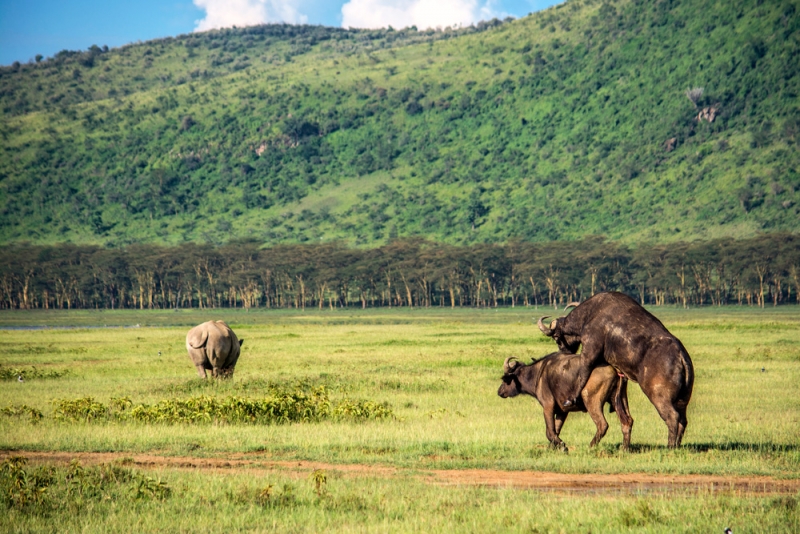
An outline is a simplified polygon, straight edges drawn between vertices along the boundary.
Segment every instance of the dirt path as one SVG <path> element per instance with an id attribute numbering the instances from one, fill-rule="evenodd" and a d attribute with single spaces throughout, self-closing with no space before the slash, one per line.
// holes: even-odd
<path id="1" fill-rule="evenodd" d="M 304 461 L 276 461 L 239 455 L 223 458 L 215 457 L 207 458 L 161 456 L 151 454 L 0 451 L 0 460 L 13 456 L 24 456 L 33 464 L 67 464 L 75 458 L 86 466 L 117 461 L 143 469 L 182 469 L 224 472 L 246 471 L 253 474 L 276 472 L 305 479 L 314 470 L 321 469 L 347 477 L 414 477 L 432 484 L 515 488 L 574 493 L 634 493 L 696 491 L 722 491 L 749 494 L 795 494 L 800 492 L 800 479 L 780 479 L 764 476 L 661 475 L 640 473 L 618 474 L 571 474 L 525 471 L 503 471 L 483 469 L 446 470 L 430 469 L 407 469 L 357 464 L 332 464 Z"/>

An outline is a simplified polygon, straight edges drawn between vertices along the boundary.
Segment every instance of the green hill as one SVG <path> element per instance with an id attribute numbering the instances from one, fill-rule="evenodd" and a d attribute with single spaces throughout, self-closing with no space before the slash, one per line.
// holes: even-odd
<path id="1" fill-rule="evenodd" d="M 494 21 L 475 28 L 437 31 L 355 31 L 324 27 L 271 25 L 194 34 L 107 50 L 96 47 L 84 52 L 65 52 L 37 63 L 0 68 L 0 242 L 124 244 L 135 243 L 225 242 L 245 237 L 267 243 L 343 240 L 356 245 L 377 245 L 399 236 L 419 235 L 447 243 L 503 242 L 511 238 L 571 240 L 598 233 L 623 242 L 666 242 L 800 230 L 800 178 L 798 174 L 800 23 L 797 2 L 666 0 L 572 1 L 516 21 Z"/>

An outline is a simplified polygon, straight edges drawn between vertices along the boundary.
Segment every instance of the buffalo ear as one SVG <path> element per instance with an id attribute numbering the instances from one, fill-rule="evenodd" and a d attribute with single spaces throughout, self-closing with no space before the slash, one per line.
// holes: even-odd
<path id="1" fill-rule="evenodd" d="M 244 340 L 244 339 L 240 339 L 239 341 L 240 349 L 243 344 Z"/>

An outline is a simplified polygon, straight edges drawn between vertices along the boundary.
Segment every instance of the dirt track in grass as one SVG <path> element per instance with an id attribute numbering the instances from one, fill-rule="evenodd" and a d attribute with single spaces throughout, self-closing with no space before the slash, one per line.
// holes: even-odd
<path id="1" fill-rule="evenodd" d="M 307 461 L 279 461 L 255 458 L 245 455 L 233 455 L 229 458 L 213 457 L 208 458 L 161 456 L 151 454 L 46 452 L 12 451 L 0 451 L 0 459 L 16 456 L 25 456 L 31 464 L 67 464 L 76 458 L 84 465 L 118 462 L 132 467 L 157 470 L 174 469 L 229 473 L 245 471 L 255 475 L 275 473 L 306 479 L 317 468 L 342 477 L 415 478 L 431 484 L 528 489 L 557 492 L 586 494 L 719 491 L 746 494 L 795 494 L 800 492 L 800 479 L 780 479 L 764 476 L 670 475 L 658 475 L 642 473 L 612 474 L 570 474 L 528 471 L 505 471 L 482 469 L 445 470 L 439 469 L 410 469 L 358 464 L 331 464 Z"/>

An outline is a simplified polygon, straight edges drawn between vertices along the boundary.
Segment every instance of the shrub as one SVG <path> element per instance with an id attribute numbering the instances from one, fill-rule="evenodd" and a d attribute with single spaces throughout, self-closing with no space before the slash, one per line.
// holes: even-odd
<path id="1" fill-rule="evenodd" d="M 14 508 L 22 510 L 42 506 L 46 501 L 48 488 L 52 480 L 44 470 L 38 470 L 32 473 L 26 469 L 27 459 L 23 457 L 10 457 L 4 461 L 0 467 L 0 498 L 8 508 Z"/>
<path id="2" fill-rule="evenodd" d="M 35 366 L 25 367 L 6 367 L 0 366 L 0 380 L 18 380 L 21 376 L 23 380 L 40 379 L 54 379 L 62 377 L 70 373 L 68 370 L 53 370 L 45 371 L 37 369 Z"/>
<path id="3" fill-rule="evenodd" d="M 355 420 L 384 419 L 393 417 L 393 413 L 387 402 L 379 403 L 374 401 L 364 400 L 354 400 L 346 398 L 339 402 L 333 410 L 333 418 L 339 420 Z"/>
<path id="4" fill-rule="evenodd" d="M 12 457 L 5 460 L 0 466 L 0 499 L 7 507 L 30 513 L 46 513 L 53 509 L 82 507 L 93 502 L 115 498 L 152 499 L 163 500 L 171 496 L 172 490 L 166 482 L 114 464 L 103 464 L 93 467 L 83 467 L 78 460 L 73 460 L 65 469 L 46 466 L 33 469 L 27 467 L 27 459 L 23 457 Z"/>
<path id="5" fill-rule="evenodd" d="M 137 483 L 133 490 L 133 495 L 135 499 L 151 499 L 164 500 L 171 495 L 171 489 L 168 484 L 160 479 L 155 479 L 148 476 L 140 476 L 137 481 Z"/>
<path id="6" fill-rule="evenodd" d="M 109 416 L 109 408 L 103 404 L 95 401 L 93 397 L 86 397 L 72 400 L 66 399 L 57 399 L 53 401 L 54 409 L 54 417 L 56 420 L 73 422 L 82 421 L 89 422 L 94 420 L 105 419 Z"/>
<path id="7" fill-rule="evenodd" d="M 283 390 L 275 386 L 270 397 L 255 399 L 231 395 L 223 397 L 200 395 L 184 399 L 176 398 L 162 400 L 154 404 L 135 404 L 128 397 L 112 398 L 108 406 L 90 397 L 75 399 L 58 399 L 54 401 L 54 419 L 65 422 L 128 421 L 147 423 L 182 424 L 209 423 L 234 424 L 279 424 L 299 422 L 316 422 L 328 419 L 361 421 L 371 419 L 384 419 L 393 417 L 392 408 L 386 403 L 345 398 L 333 404 L 329 397 L 328 389 L 323 385 L 307 389 Z"/>
<path id="8" fill-rule="evenodd" d="M 37 422 L 43 419 L 43 413 L 39 410 L 33 407 L 31 407 L 25 404 L 17 405 L 10 404 L 6 407 L 0 409 L 0 414 L 11 417 L 21 417 L 27 414 L 31 422 Z"/>

